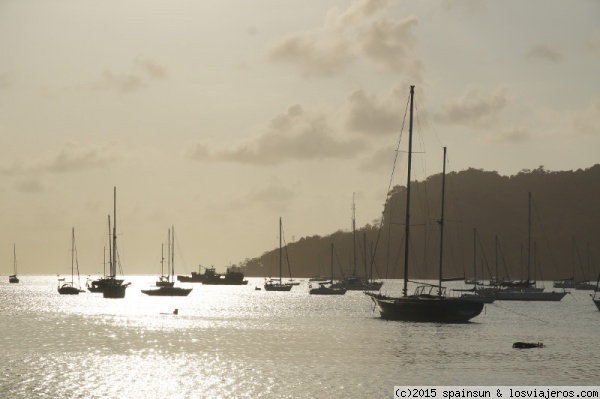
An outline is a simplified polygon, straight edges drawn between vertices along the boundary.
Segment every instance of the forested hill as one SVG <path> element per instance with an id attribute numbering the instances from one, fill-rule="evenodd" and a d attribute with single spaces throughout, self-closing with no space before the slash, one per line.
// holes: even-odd
<path id="1" fill-rule="evenodd" d="M 447 174 L 446 181 L 443 264 L 444 277 L 471 277 L 476 272 L 478 277 L 488 279 L 490 275 L 507 276 L 514 279 L 527 278 L 528 250 L 528 192 L 532 195 L 531 230 L 531 278 L 550 280 L 571 277 L 574 273 L 576 279 L 586 278 L 595 281 L 600 270 L 600 163 L 586 170 L 551 172 L 541 167 L 535 170 L 525 170 L 513 176 L 502 176 L 495 172 L 473 169 Z M 368 269 L 377 278 L 401 278 L 403 274 L 406 186 L 396 186 L 390 193 L 383 213 L 381 223 L 357 227 L 356 233 L 339 231 L 329 236 L 304 237 L 287 247 L 287 257 L 291 262 L 294 278 L 328 274 L 332 242 L 335 250 L 335 274 L 351 274 L 354 267 L 353 241 L 356 242 L 356 273 L 363 276 Z M 437 278 L 439 268 L 441 196 L 441 173 L 411 185 L 411 217 L 409 278 Z M 245 260 L 241 265 L 247 276 L 270 276 L 276 274 L 278 248 L 257 258 Z"/>

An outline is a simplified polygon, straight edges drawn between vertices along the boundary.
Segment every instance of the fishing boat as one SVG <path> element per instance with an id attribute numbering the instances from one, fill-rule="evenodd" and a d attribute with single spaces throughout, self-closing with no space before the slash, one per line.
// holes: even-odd
<path id="1" fill-rule="evenodd" d="M 157 283 L 158 288 L 155 289 L 141 290 L 142 293 L 152 296 L 187 296 L 192 290 L 192 288 L 187 288 L 177 287 L 172 284 L 159 285 L 160 279 Z M 168 262 L 168 276 L 161 275 L 167 278 L 163 281 L 169 282 L 174 282 L 175 268 L 174 245 L 175 239 L 174 226 L 169 230 L 168 239 L 168 256 L 167 254 Z M 164 254 L 161 260 L 161 271 L 164 261 Z"/>
<path id="2" fill-rule="evenodd" d="M 283 255 L 282 246 L 282 235 L 283 231 L 282 226 L 282 219 L 280 216 L 279 221 L 279 279 L 268 279 L 265 283 L 263 288 L 267 291 L 290 291 L 293 286 L 282 282 L 282 253 Z"/>
<path id="3" fill-rule="evenodd" d="M 80 278 L 78 264 L 76 247 L 75 243 L 75 239 L 74 228 L 72 228 L 71 265 L 71 278 L 70 282 L 65 281 L 65 278 L 58 278 L 59 283 L 57 289 L 60 295 L 78 295 L 79 293 L 85 291 L 78 288 L 82 285 L 79 282 Z M 77 271 L 78 284 L 77 287 L 74 283 L 74 271 Z"/>
<path id="4" fill-rule="evenodd" d="M 541 288 L 536 287 L 535 281 L 531 281 L 531 261 L 532 257 L 531 244 L 531 208 L 532 196 L 530 191 L 528 194 L 528 240 L 527 263 L 527 281 L 520 287 L 511 287 L 499 290 L 496 294 L 496 300 L 503 300 L 526 301 L 560 301 L 568 292 L 546 292 Z"/>
<path id="5" fill-rule="evenodd" d="M 310 284 L 309 287 L 309 294 L 314 295 L 344 295 L 347 290 L 343 285 L 337 284 L 334 281 L 333 265 L 334 251 L 333 243 L 331 243 L 331 259 L 330 272 L 331 280 L 329 281 L 319 282 L 318 287 L 313 288 Z"/>
<path id="6" fill-rule="evenodd" d="M 19 279 L 17 276 L 17 268 L 16 249 L 16 244 L 14 244 L 13 247 L 13 270 L 14 274 L 9 276 L 9 283 L 14 283 L 12 284 L 19 283 L 20 280 Z"/>
<path id="7" fill-rule="evenodd" d="M 386 319 L 415 322 L 456 323 L 465 323 L 480 314 L 484 306 L 482 302 L 469 300 L 457 297 L 446 297 L 446 288 L 442 286 L 443 277 L 442 270 L 443 265 L 444 209 L 445 176 L 446 164 L 446 150 L 444 146 L 444 162 L 442 178 L 442 196 L 441 217 L 439 221 L 440 231 L 440 246 L 439 279 L 438 285 L 424 284 L 417 286 L 413 295 L 407 295 L 410 237 L 410 202 L 412 150 L 414 86 L 410 86 L 410 103 L 407 180 L 406 195 L 405 239 L 404 252 L 404 272 L 402 296 L 394 297 L 376 293 L 365 292 L 374 302 L 382 318 Z"/>
<path id="8" fill-rule="evenodd" d="M 116 187 L 114 187 L 114 205 L 113 209 L 114 215 L 114 222 L 111 230 L 111 223 L 110 214 L 108 217 L 109 234 L 112 233 L 111 241 L 109 239 L 109 274 L 101 278 L 88 283 L 88 290 L 92 292 L 102 292 L 104 298 L 124 298 L 126 293 L 126 289 L 131 283 L 124 283 L 124 280 L 116 277 L 117 273 L 117 264 L 118 260 L 117 241 L 116 214 Z"/>
<path id="9" fill-rule="evenodd" d="M 178 275 L 177 280 L 181 282 L 185 282 L 200 283 L 208 285 L 247 285 L 249 281 L 244 279 L 244 274 L 239 267 L 233 266 L 228 267 L 225 274 L 218 273 L 214 267 L 206 268 L 205 269 L 204 273 L 196 272 L 191 272 L 191 276 Z M 199 266 L 199 270 L 203 267 Z"/>

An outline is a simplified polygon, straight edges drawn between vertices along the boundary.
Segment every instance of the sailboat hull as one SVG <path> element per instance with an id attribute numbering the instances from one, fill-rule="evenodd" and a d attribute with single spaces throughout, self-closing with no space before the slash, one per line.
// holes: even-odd
<path id="1" fill-rule="evenodd" d="M 118 285 L 114 284 L 116 285 L 108 285 L 104 287 L 103 293 L 103 297 L 106 298 L 124 298 L 126 293 L 126 289 L 128 286 L 128 284 Z"/>
<path id="2" fill-rule="evenodd" d="M 497 300 L 504 300 L 527 301 L 560 301 L 565 295 L 566 297 L 567 292 L 549 292 L 527 291 L 528 290 L 520 291 L 505 291 L 501 290 L 496 293 Z"/>
<path id="3" fill-rule="evenodd" d="M 80 295 L 78 294 L 83 291 L 74 286 L 70 284 L 65 284 L 59 288 L 58 289 L 59 294 L 64 295 Z"/>
<path id="4" fill-rule="evenodd" d="M 600 299 L 593 299 L 594 304 L 595 304 L 599 311 L 600 309 Z"/>
<path id="5" fill-rule="evenodd" d="M 292 287 L 291 285 L 274 283 L 275 284 L 273 284 L 268 283 L 264 285 L 264 289 L 267 291 L 289 291 L 293 288 Z"/>
<path id="6" fill-rule="evenodd" d="M 457 298 L 445 298 L 425 296 L 412 296 L 392 298 L 379 295 L 370 295 L 377 307 L 382 318 L 392 320 L 419 322 L 452 323 L 465 323 L 480 314 L 485 303 Z"/>
<path id="7" fill-rule="evenodd" d="M 170 287 L 166 286 L 159 287 L 161 288 L 150 290 L 141 290 L 141 292 L 147 295 L 152 296 L 185 296 L 189 295 L 193 288 Z"/>

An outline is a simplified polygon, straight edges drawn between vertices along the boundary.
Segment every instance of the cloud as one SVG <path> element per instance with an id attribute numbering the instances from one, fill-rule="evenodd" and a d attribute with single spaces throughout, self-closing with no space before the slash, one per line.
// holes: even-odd
<path id="1" fill-rule="evenodd" d="M 401 127 L 403 116 L 401 111 L 404 107 L 402 102 L 406 97 L 397 90 L 392 93 L 388 97 L 380 99 L 374 94 L 369 95 L 363 90 L 357 90 L 348 97 L 348 104 L 346 108 L 344 117 L 346 127 L 354 131 L 370 135 L 375 134 L 385 135 L 399 131 Z"/>
<path id="2" fill-rule="evenodd" d="M 462 9 L 472 12 L 480 11 L 485 9 L 487 5 L 485 0 L 442 0 L 442 6 L 445 10 Z"/>
<path id="3" fill-rule="evenodd" d="M 20 159 L 14 160 L 12 164 L 5 166 L 0 164 L 0 174 L 11 175 L 38 173 L 68 173 L 104 167 L 120 158 L 119 154 L 112 148 L 115 146 L 91 147 L 83 147 L 73 143 L 67 143 L 55 154 L 44 159 L 24 161 Z"/>
<path id="4" fill-rule="evenodd" d="M 148 87 L 150 81 L 166 79 L 167 75 L 166 68 L 151 60 L 136 57 L 133 62 L 132 72 L 116 73 L 110 70 L 104 70 L 97 81 L 92 84 L 92 88 L 98 90 L 115 91 L 121 94 L 126 94 L 138 91 Z"/>
<path id="5" fill-rule="evenodd" d="M 2 72 L 4 73 L 0 73 L 0 90 L 5 89 L 7 89 L 10 85 L 9 80 L 10 82 L 10 74 L 7 72 Z"/>
<path id="6" fill-rule="evenodd" d="M 412 60 L 411 53 L 414 47 L 415 39 L 412 33 L 412 28 L 419 22 L 414 16 L 403 20 L 395 21 L 387 19 L 373 22 L 369 28 L 359 33 L 358 37 L 360 46 L 363 52 L 368 58 L 381 67 L 390 71 L 403 71 L 410 65 Z"/>
<path id="7" fill-rule="evenodd" d="M 482 95 L 478 89 L 470 89 L 461 97 L 452 101 L 445 105 L 443 111 L 439 113 L 435 116 L 435 120 L 442 123 L 465 126 L 488 126 L 494 121 L 497 114 L 505 108 L 508 103 L 508 99 L 505 88 L 499 88 L 490 93 Z"/>
<path id="8" fill-rule="evenodd" d="M 27 179 L 22 179 L 14 183 L 16 190 L 22 193 L 29 194 L 33 194 L 45 191 L 45 188 L 41 182 L 36 178 L 25 178 Z"/>
<path id="9" fill-rule="evenodd" d="M 563 57 L 562 53 L 558 50 L 547 45 L 538 44 L 530 47 L 530 48 L 527 54 L 528 58 L 537 60 L 546 61 L 554 63 L 561 61 Z"/>
<path id="10" fill-rule="evenodd" d="M 382 172 L 391 172 L 392 167 L 395 155 L 395 147 L 391 145 L 381 148 L 377 150 L 368 156 L 363 158 L 359 163 L 358 167 L 360 171 L 365 172 L 377 173 Z"/>
<path id="11" fill-rule="evenodd" d="M 587 109 L 581 112 L 577 113 L 573 115 L 572 120 L 573 126 L 576 133 L 584 135 L 596 136 L 600 136 L 600 100 L 594 100 Z"/>
<path id="12" fill-rule="evenodd" d="M 150 59 L 144 59 L 138 56 L 134 60 L 135 65 L 145 73 L 149 78 L 156 79 L 166 79 L 167 75 L 167 69 L 163 66 Z"/>
<path id="13" fill-rule="evenodd" d="M 600 32 L 596 32 L 586 40 L 585 45 L 586 49 L 591 52 L 598 53 L 600 53 Z"/>
<path id="14" fill-rule="evenodd" d="M 411 31 L 418 21 L 413 17 L 402 20 L 392 20 L 385 18 L 373 21 L 374 18 L 388 6 L 389 0 L 364 0 L 353 3 L 344 13 L 336 8 L 329 11 L 326 16 L 324 26 L 307 31 L 293 33 L 270 48 L 267 58 L 274 62 L 285 62 L 298 67 L 305 76 L 329 77 L 347 67 L 356 60 L 363 58 L 388 71 L 399 72 L 414 68 L 421 64 L 412 58 L 415 41 Z"/>
<path id="15" fill-rule="evenodd" d="M 306 111 L 300 104 L 289 107 L 286 111 L 275 116 L 266 124 L 261 135 L 228 148 L 212 148 L 211 143 L 197 141 L 190 144 L 186 151 L 187 157 L 199 161 L 220 161 L 262 165 L 268 165 L 279 164 L 291 161 L 329 159 L 347 159 L 353 157 L 364 149 L 365 143 L 364 139 L 339 137 L 329 124 L 327 117 L 318 112 Z"/>
<path id="16" fill-rule="evenodd" d="M 263 206 L 270 210 L 283 211 L 287 208 L 295 196 L 294 190 L 287 187 L 277 178 L 272 178 L 266 186 L 254 189 L 248 194 L 248 203 Z"/>
<path id="17" fill-rule="evenodd" d="M 492 139 L 493 141 L 501 143 L 515 143 L 515 144 L 527 142 L 532 139 L 532 134 L 529 130 L 522 128 L 513 128 L 497 133 Z"/>

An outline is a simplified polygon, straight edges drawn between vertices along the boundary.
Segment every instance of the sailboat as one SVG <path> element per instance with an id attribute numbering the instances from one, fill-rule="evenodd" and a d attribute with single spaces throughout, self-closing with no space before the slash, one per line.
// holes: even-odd
<path id="1" fill-rule="evenodd" d="M 527 281 L 522 288 L 510 287 L 497 291 L 496 296 L 498 300 L 536 301 L 560 301 L 568 292 L 544 292 L 542 288 L 535 287 L 535 281 L 531 281 L 531 258 L 532 254 L 531 247 L 531 204 L 532 200 L 531 191 L 528 194 L 528 246 L 527 269 Z"/>
<path id="2" fill-rule="evenodd" d="M 111 225 L 110 216 L 108 216 L 109 235 L 112 230 L 112 236 L 110 241 L 109 239 L 109 274 L 91 282 L 88 281 L 87 287 L 90 292 L 102 292 L 104 298 L 125 298 L 126 289 L 131 283 L 124 283 L 124 280 L 116 278 L 116 272 L 118 259 L 117 244 L 116 215 L 116 187 L 114 187 L 114 222 L 111 231 Z"/>
<path id="3" fill-rule="evenodd" d="M 477 231 L 474 227 L 473 248 L 474 248 L 473 257 L 474 266 L 473 267 L 474 271 L 472 279 L 465 279 L 465 284 L 473 284 L 473 289 L 453 289 L 453 291 L 464 292 L 461 296 L 462 298 L 471 300 L 480 301 L 486 303 L 492 303 L 495 301 L 497 288 L 491 288 L 479 287 L 484 284 L 477 280 L 476 270 L 477 258 Z"/>
<path id="4" fill-rule="evenodd" d="M 598 290 L 599 292 L 600 278 L 600 274 L 599 274 L 594 292 L 592 299 L 599 311 L 600 309 L 600 298 L 598 298 L 596 297 Z"/>
<path id="5" fill-rule="evenodd" d="M 376 291 L 380 290 L 383 283 L 382 281 L 372 281 L 367 277 L 366 256 L 367 249 L 365 244 L 364 252 L 365 280 L 357 276 L 356 267 L 356 221 L 355 213 L 356 209 L 354 199 L 354 195 L 353 193 L 352 214 L 353 245 L 353 265 L 352 276 L 344 278 L 342 282 L 344 286 L 347 290 L 372 291 Z"/>
<path id="6" fill-rule="evenodd" d="M 440 247 L 439 282 L 438 286 L 431 284 L 423 284 L 418 286 L 413 295 L 407 295 L 410 236 L 410 199 L 411 177 L 413 120 L 414 86 L 410 86 L 410 101 L 408 167 L 405 230 L 404 265 L 404 272 L 402 296 L 398 297 L 393 297 L 380 294 L 365 292 L 374 302 L 382 318 L 395 320 L 417 322 L 456 323 L 465 323 L 480 314 L 484 306 L 482 302 L 455 297 L 446 297 L 446 288 L 442 286 L 442 265 L 444 221 L 444 201 L 446 158 L 446 150 L 444 146 L 444 162 L 442 184 L 442 201 L 440 225 Z"/>
<path id="7" fill-rule="evenodd" d="M 279 221 L 279 280 L 274 279 L 270 279 L 264 283 L 264 289 L 267 291 L 290 291 L 293 286 L 289 284 L 282 283 L 282 232 L 283 234 L 282 225 L 282 219 L 280 216 Z"/>
<path id="8" fill-rule="evenodd" d="M 309 289 L 309 294 L 314 295 L 344 295 L 347 291 L 345 287 L 339 285 L 334 283 L 333 274 L 333 266 L 334 250 L 333 243 L 331 243 L 331 275 L 330 273 L 331 279 L 330 281 L 320 282 L 318 287 Z"/>
<path id="9" fill-rule="evenodd" d="M 155 284 L 158 287 L 173 287 L 175 281 L 171 277 L 169 273 L 170 266 L 168 266 L 167 273 L 165 276 L 164 269 L 164 243 L 161 246 L 161 275 Z M 170 236 L 171 232 L 169 229 L 168 236 L 168 242 L 170 242 Z M 168 259 L 168 264 L 170 264 L 170 259 Z"/>
<path id="10" fill-rule="evenodd" d="M 9 283 L 19 283 L 20 280 L 19 279 L 17 276 L 17 269 L 16 250 L 16 244 L 13 244 L 13 264 L 14 274 L 10 276 L 9 277 Z"/>
<path id="11" fill-rule="evenodd" d="M 71 265 L 71 281 L 66 283 L 65 278 L 59 278 L 59 284 L 57 288 L 59 294 L 64 295 L 78 295 L 79 293 L 85 291 L 78 288 L 81 286 L 79 282 L 79 272 L 76 249 L 75 240 L 74 228 L 72 228 L 72 232 Z M 77 271 L 78 280 L 78 284 L 79 285 L 75 286 L 74 281 L 74 272 L 75 268 Z"/>
<path id="12" fill-rule="evenodd" d="M 157 283 L 158 289 L 141 290 L 142 293 L 152 296 L 187 296 L 192 290 L 192 288 L 175 287 L 174 284 L 169 284 L 159 285 L 160 279 Z M 169 264 L 168 268 L 170 272 L 170 276 L 166 276 L 166 280 L 161 280 L 167 282 L 174 282 L 174 247 L 175 237 L 174 228 L 173 226 L 169 232 L 168 254 Z M 161 266 L 164 261 L 164 256 L 161 262 Z"/>

